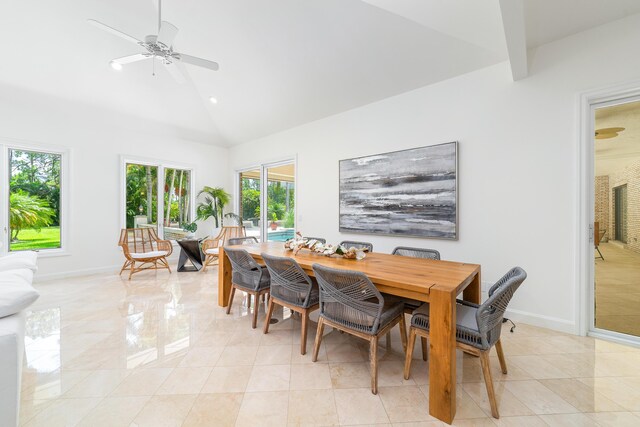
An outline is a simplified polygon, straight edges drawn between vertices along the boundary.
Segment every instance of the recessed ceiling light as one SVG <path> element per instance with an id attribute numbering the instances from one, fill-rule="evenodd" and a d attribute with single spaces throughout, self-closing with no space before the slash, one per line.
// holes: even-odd
<path id="1" fill-rule="evenodd" d="M 218 102 L 218 100 L 214 97 L 210 97 L 209 99 L 212 104 L 217 104 Z"/>
<path id="2" fill-rule="evenodd" d="M 119 63 L 114 61 L 111 61 L 110 64 L 110 66 L 114 69 L 118 71 L 122 70 L 123 67 L 122 64 Z"/>

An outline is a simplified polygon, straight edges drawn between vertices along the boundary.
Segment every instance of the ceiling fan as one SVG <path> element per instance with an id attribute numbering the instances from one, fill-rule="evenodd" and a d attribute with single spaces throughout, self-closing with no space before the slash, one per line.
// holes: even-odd
<path id="1" fill-rule="evenodd" d="M 141 53 L 113 59 L 110 63 L 113 68 L 118 70 L 122 69 L 123 65 L 148 59 L 157 59 L 161 61 L 174 79 L 182 84 L 186 79 L 184 71 L 180 69 L 179 64 L 184 63 L 206 68 L 215 71 L 219 70 L 219 64 L 212 61 L 173 51 L 173 42 L 179 30 L 176 26 L 166 21 L 161 21 L 161 0 L 158 0 L 158 35 L 146 35 L 143 41 L 138 39 L 103 23 L 93 19 L 88 19 L 89 23 L 105 31 L 129 41 L 138 45 L 147 50 Z"/>
<path id="2" fill-rule="evenodd" d="M 613 127 L 611 128 L 607 128 L 597 129 L 595 132 L 595 138 L 598 139 L 608 139 L 613 138 L 618 136 L 619 132 L 625 131 L 625 127 Z"/>

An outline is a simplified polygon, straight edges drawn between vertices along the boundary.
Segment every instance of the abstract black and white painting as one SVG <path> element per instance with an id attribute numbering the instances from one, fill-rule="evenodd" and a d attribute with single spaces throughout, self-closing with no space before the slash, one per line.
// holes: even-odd
<path id="1" fill-rule="evenodd" d="M 388 234 L 450 239 L 457 239 L 457 142 L 442 144 L 339 161 L 340 201 L 339 226 L 341 232 L 355 232 L 375 234 Z"/>

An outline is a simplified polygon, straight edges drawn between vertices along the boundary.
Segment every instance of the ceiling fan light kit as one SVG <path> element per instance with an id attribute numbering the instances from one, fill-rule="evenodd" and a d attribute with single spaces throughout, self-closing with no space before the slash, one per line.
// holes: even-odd
<path id="1" fill-rule="evenodd" d="M 161 21 L 161 0 L 158 0 L 158 35 L 146 35 L 143 41 L 94 19 L 88 19 L 89 23 L 105 31 L 136 44 L 145 49 L 145 52 L 114 59 L 110 61 L 111 67 L 118 71 L 123 69 L 123 65 L 148 59 L 157 59 L 161 61 L 175 80 L 182 84 L 187 78 L 180 66 L 185 63 L 209 69 L 215 71 L 219 70 L 219 64 L 213 61 L 180 53 L 173 50 L 173 42 L 179 31 L 177 27 L 166 21 Z"/>

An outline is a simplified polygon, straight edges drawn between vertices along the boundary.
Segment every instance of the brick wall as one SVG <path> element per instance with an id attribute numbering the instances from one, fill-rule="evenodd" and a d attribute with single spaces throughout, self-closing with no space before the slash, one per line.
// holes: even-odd
<path id="1" fill-rule="evenodd" d="M 607 229 L 607 235 L 613 240 L 615 233 L 615 217 L 614 188 L 627 184 L 627 248 L 636 252 L 640 253 L 640 161 L 637 161 L 620 171 L 609 175 L 609 192 L 608 196 L 609 212 L 609 226 Z"/>
<path id="2" fill-rule="evenodd" d="M 608 237 L 612 237 L 609 229 L 610 225 L 609 214 L 610 216 L 609 205 L 610 192 L 609 183 L 609 176 L 595 176 L 595 222 L 599 222 L 600 231 L 607 229 L 607 232 L 603 240 L 606 241 Z"/>

